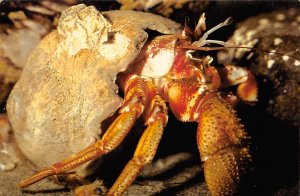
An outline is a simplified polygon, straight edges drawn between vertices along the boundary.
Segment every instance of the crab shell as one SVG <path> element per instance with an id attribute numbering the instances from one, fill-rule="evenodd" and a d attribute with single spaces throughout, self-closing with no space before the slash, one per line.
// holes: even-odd
<path id="1" fill-rule="evenodd" d="M 8 115 L 13 128 L 16 139 L 20 148 L 27 158 L 38 167 L 42 168 L 64 159 L 89 146 L 99 138 L 100 131 L 100 123 L 114 113 L 121 105 L 122 99 L 115 93 L 119 90 L 114 82 L 117 74 L 125 70 L 130 63 L 134 60 L 147 40 L 148 36 L 144 30 L 149 29 L 158 31 L 164 34 L 177 34 L 181 32 L 181 26 L 168 19 L 153 14 L 130 11 L 110 11 L 101 13 L 93 7 L 81 4 L 69 8 L 62 13 L 57 29 L 44 38 L 28 59 L 20 79 L 15 86 L 8 99 L 7 108 Z M 78 176 L 83 176 L 87 174 L 85 169 L 87 164 L 75 170 Z"/>

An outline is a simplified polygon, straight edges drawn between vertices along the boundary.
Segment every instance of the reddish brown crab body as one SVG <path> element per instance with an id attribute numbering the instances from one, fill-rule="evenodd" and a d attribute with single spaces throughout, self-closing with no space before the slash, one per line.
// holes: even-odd
<path id="1" fill-rule="evenodd" d="M 235 193 L 240 178 L 250 160 L 250 156 L 248 152 L 247 146 L 243 146 L 243 142 L 247 137 L 232 108 L 218 95 L 217 91 L 221 85 L 221 79 L 216 69 L 208 66 L 204 72 L 197 68 L 202 66 L 188 58 L 187 50 L 181 48 L 176 42 L 180 37 L 160 36 L 151 41 L 145 48 L 142 54 L 126 73 L 122 74 L 121 78 L 127 78 L 126 82 L 121 86 L 126 86 L 126 88 L 133 88 L 137 84 L 128 86 L 125 84 L 132 84 L 127 80 L 139 80 L 145 82 L 150 80 L 155 86 L 150 88 L 158 90 L 152 90 L 150 95 L 145 97 L 153 97 L 155 92 L 168 102 L 173 113 L 180 121 L 195 121 L 199 123 L 197 138 L 198 145 L 202 160 L 204 164 L 206 180 L 211 191 L 215 195 L 229 195 Z M 169 60 L 172 64 L 160 65 L 169 67 L 153 69 L 148 68 L 149 62 L 156 58 L 164 59 L 161 55 L 174 52 L 174 58 Z M 156 71 L 161 74 L 161 70 L 169 70 L 162 76 L 158 75 L 153 77 Z M 252 80 L 252 85 L 247 85 L 254 88 Z M 217 173 L 214 168 L 218 168 Z M 147 71 L 151 71 L 149 75 Z"/>
<path id="2" fill-rule="evenodd" d="M 201 50 L 203 46 L 209 43 L 222 43 L 219 41 L 206 39 L 209 34 L 219 28 L 228 24 L 227 20 L 205 33 L 205 18 L 202 14 L 194 32 L 185 29 L 182 35 L 163 35 L 154 38 L 145 45 L 139 55 L 123 73 L 119 74 L 118 80 L 125 95 L 119 115 L 110 126 L 102 138 L 93 145 L 65 160 L 41 171 L 37 174 L 21 182 L 19 186 L 24 187 L 51 175 L 61 174 L 113 150 L 121 143 L 137 119 L 142 115 L 145 120 L 146 128 L 140 140 L 133 156 L 109 191 L 106 195 L 121 195 L 130 185 L 138 175 L 142 168 L 153 160 L 168 119 L 167 103 L 174 114 L 180 121 L 198 122 L 197 137 L 197 142 L 204 168 L 205 176 L 208 187 L 213 195 L 232 195 L 238 191 L 239 182 L 250 159 L 246 143 L 247 136 L 233 110 L 229 99 L 223 99 L 219 92 L 224 88 L 233 85 L 239 85 L 237 94 L 243 101 L 256 101 L 256 83 L 250 72 L 243 68 L 229 66 L 219 69 L 210 66 L 211 58 L 207 57 L 196 58 L 191 55 L 193 51 L 188 49 L 197 47 Z M 192 42 L 192 37 L 200 40 Z"/>

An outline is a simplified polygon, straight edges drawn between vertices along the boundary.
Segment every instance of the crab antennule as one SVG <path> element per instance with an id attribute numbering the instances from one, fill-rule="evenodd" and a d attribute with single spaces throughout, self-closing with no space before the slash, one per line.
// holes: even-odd
<path id="1" fill-rule="evenodd" d="M 199 40 L 192 43 L 192 45 L 198 46 L 200 47 L 210 43 L 214 43 L 222 45 L 225 45 L 225 42 L 217 40 L 207 40 L 208 36 L 215 31 L 221 28 L 230 24 L 231 24 L 232 20 L 230 16 L 229 18 L 228 18 L 223 22 L 217 25 L 209 30 L 203 34 L 203 35 Z"/>
<path id="2" fill-rule="evenodd" d="M 206 29 L 206 22 L 205 13 L 203 13 L 200 17 L 194 31 L 194 35 L 196 39 L 200 39 L 199 38 Z"/>

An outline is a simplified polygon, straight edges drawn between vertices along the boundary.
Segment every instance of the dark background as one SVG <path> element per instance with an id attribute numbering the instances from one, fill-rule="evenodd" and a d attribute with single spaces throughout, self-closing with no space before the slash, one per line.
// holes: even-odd
<path id="1" fill-rule="evenodd" d="M 238 104 L 237 109 L 238 115 L 252 139 L 251 143 L 251 147 L 253 158 L 253 164 L 249 178 L 245 187 L 245 195 L 299 195 L 299 128 L 288 125 L 288 123 L 277 119 L 265 111 L 272 84 L 263 82 L 263 78 L 258 77 L 259 87 L 259 101 L 256 105 Z M 229 26 L 218 31 L 212 35 L 214 39 L 223 40 L 228 39 L 235 29 L 237 23 L 245 19 L 258 14 L 283 9 L 300 7 L 299 1 L 285 1 L 209 1 L 202 7 L 195 7 L 191 9 L 184 7 L 174 11 L 170 18 L 183 24 L 187 16 L 191 24 L 189 25 L 194 25 L 192 21 L 197 21 L 202 11 L 206 12 L 207 22 L 207 27 L 211 27 L 223 21 L 230 16 L 234 19 L 234 23 Z M 194 154 L 194 159 L 181 164 L 163 175 L 159 176 L 153 180 L 163 180 L 177 173 L 184 168 L 197 164 L 201 165 L 196 143 L 196 135 L 197 123 L 183 123 L 176 120 L 172 114 L 171 115 L 158 151 L 155 159 L 164 157 L 181 152 L 189 152 Z M 131 157 L 143 129 L 142 122 L 139 122 L 121 147 L 105 157 L 99 171 L 107 186 L 112 184 L 126 163 Z M 204 180 L 202 172 L 189 182 L 183 185 L 164 191 L 159 195 L 173 195 L 179 192 L 179 190 L 196 184 Z M 100 10 L 118 9 L 120 6 L 116 1 L 79 1 L 87 4 L 94 5 Z M 0 11 L 9 9 L 4 1 L 0 7 Z M 1 111 L 5 111 L 5 106 L 3 103 Z M 155 8 L 148 10 L 155 13 Z M 214 51 L 211 55 L 215 55 Z"/>

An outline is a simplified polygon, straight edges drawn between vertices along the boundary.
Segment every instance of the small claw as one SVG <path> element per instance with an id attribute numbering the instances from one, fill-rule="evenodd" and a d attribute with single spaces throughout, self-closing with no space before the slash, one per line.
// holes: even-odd
<path id="1" fill-rule="evenodd" d="M 237 89 L 237 94 L 243 101 L 256 102 L 258 101 L 257 97 L 258 91 L 258 89 L 256 81 L 253 75 L 248 70 L 248 80 L 245 82 L 240 84 Z"/>
<path id="2" fill-rule="evenodd" d="M 248 79 L 249 72 L 245 68 L 232 65 L 225 65 L 225 67 L 220 69 L 219 70 L 219 74 L 220 74 L 222 79 L 222 83 L 224 87 L 236 85 L 246 82 Z"/>
<path id="3" fill-rule="evenodd" d="M 255 102 L 257 101 L 257 97 L 258 91 L 257 84 L 255 78 L 251 72 L 245 68 L 231 65 L 225 65 L 225 68 L 219 69 L 218 71 L 220 75 L 222 82 L 223 87 L 227 87 L 235 85 L 238 85 L 237 91 L 237 95 L 244 101 Z"/>

